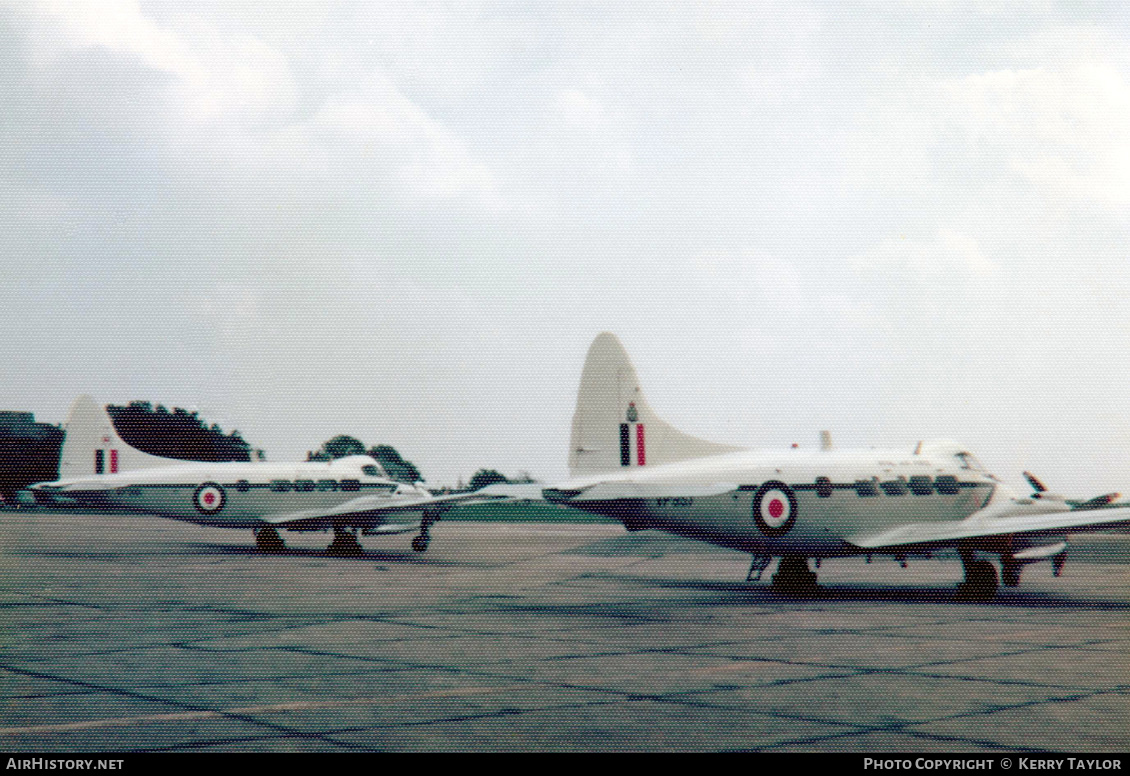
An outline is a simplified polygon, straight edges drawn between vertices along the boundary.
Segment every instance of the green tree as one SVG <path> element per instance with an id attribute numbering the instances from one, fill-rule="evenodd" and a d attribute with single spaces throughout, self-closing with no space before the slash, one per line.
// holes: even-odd
<path id="1" fill-rule="evenodd" d="M 481 469 L 473 475 L 468 486 L 470 490 L 475 491 L 493 484 L 510 482 L 505 476 L 496 470 Z"/>
<path id="2" fill-rule="evenodd" d="M 110 405 L 106 407 L 117 432 L 125 443 L 151 455 L 180 460 L 210 462 L 251 460 L 251 446 L 236 432 L 225 434 L 218 424 L 208 424 L 198 416 L 197 412 L 174 407 L 171 413 L 161 404 L 154 409 L 149 402 L 134 401 L 126 405 Z"/>
<path id="3" fill-rule="evenodd" d="M 318 451 L 308 455 L 308 460 L 317 461 L 328 461 L 352 455 L 369 455 L 378 462 L 390 478 L 398 481 L 411 483 L 423 481 L 418 468 L 409 461 L 403 459 L 393 446 L 379 445 L 367 449 L 361 441 L 351 436 L 340 435 L 324 443 Z"/>
<path id="4" fill-rule="evenodd" d="M 364 444 L 355 438 L 347 435 L 339 435 L 329 440 L 323 444 L 319 451 L 309 456 L 310 460 L 319 461 L 328 461 L 354 455 L 363 455 L 367 454 Z"/>

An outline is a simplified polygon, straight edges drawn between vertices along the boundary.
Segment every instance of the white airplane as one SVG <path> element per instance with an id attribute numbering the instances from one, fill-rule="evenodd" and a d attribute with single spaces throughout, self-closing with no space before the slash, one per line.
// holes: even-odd
<path id="1" fill-rule="evenodd" d="M 646 402 L 633 366 L 615 336 L 603 332 L 591 345 L 583 370 L 573 422 L 569 456 L 571 479 L 543 491 L 545 500 L 620 519 L 629 530 L 657 529 L 752 554 L 753 562 L 746 581 L 758 579 L 774 558 L 780 558 L 773 586 L 794 591 L 814 588 L 817 577 L 808 560 L 848 556 L 892 555 L 905 565 L 905 557 L 954 549 L 964 564 L 965 580 L 958 590 L 963 598 L 982 600 L 993 597 L 999 584 L 996 568 L 986 557 L 996 557 L 1005 586 L 1017 586 L 1023 565 L 1049 559 L 1057 577 L 1064 564 L 1069 533 L 1130 526 L 1130 512 L 1111 505 L 1118 493 L 1074 503 L 1047 492 L 1040 482 L 1026 473 L 1036 492 L 1030 498 L 1015 494 L 983 468 L 971 452 L 949 440 L 920 443 L 915 450 L 836 451 L 826 431 L 819 450 L 746 451 L 685 435 L 659 418 Z"/>
<path id="2" fill-rule="evenodd" d="M 29 489 L 38 503 L 150 514 L 211 526 L 252 529 L 259 549 L 275 552 L 286 548 L 278 530 L 335 532 L 329 551 L 347 556 L 361 552 L 358 535 L 392 534 L 419 531 L 411 546 L 417 553 L 428 549 L 431 526 L 444 511 L 459 503 L 492 499 L 484 490 L 436 497 L 420 486 L 391 480 L 374 458 L 360 454 L 326 462 L 280 463 L 254 462 L 194 463 L 153 456 L 128 446 L 118 435 L 106 410 L 84 395 L 75 402 L 66 425 L 66 434 L 60 455 L 59 480 L 32 485 Z M 388 523 L 390 517 L 413 518 L 411 522 Z"/>

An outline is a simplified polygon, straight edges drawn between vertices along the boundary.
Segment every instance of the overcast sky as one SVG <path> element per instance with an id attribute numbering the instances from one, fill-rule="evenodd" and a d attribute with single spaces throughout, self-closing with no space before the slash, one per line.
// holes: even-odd
<path id="1" fill-rule="evenodd" d="M 896 4 L 364 3 L 0 2 L 0 406 L 60 424 L 78 393 L 116 404 L 136 399 L 193 409 L 265 450 L 270 460 L 298 460 L 336 433 L 396 447 L 433 485 L 452 484 L 483 467 L 561 480 L 576 389 L 588 344 L 602 330 L 614 331 L 632 355 L 653 408 L 689 433 L 747 447 L 814 445 L 825 427 L 842 447 L 902 446 L 939 435 L 964 441 L 1004 480 L 1020 486 L 1025 467 L 1070 496 L 1130 489 L 1130 8 L 1124 4 Z"/>

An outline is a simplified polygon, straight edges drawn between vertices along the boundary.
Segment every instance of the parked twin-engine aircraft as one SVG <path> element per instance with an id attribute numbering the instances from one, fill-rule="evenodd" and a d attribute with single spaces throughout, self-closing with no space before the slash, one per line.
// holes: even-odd
<path id="1" fill-rule="evenodd" d="M 753 562 L 747 579 L 757 579 L 774 558 L 780 558 L 773 585 L 790 589 L 812 588 L 817 580 L 808 559 L 879 554 L 905 557 L 955 549 L 964 565 L 963 596 L 976 599 L 990 598 L 999 586 L 996 568 L 985 556 L 997 558 L 1005 586 L 1017 586 L 1023 565 L 1049 559 L 1057 577 L 1066 558 L 1068 533 L 1128 527 L 1130 515 L 1124 508 L 1106 508 L 1118 494 L 1072 503 L 1049 493 L 1029 474 L 1036 493 L 1028 498 L 1013 493 L 987 471 L 967 449 L 945 440 L 921 444 L 914 451 L 842 451 L 833 449 L 829 435 L 823 434 L 821 449 L 754 452 L 701 440 L 680 432 L 661 420 L 647 404 L 627 353 L 613 335 L 604 332 L 591 345 L 581 378 L 568 457 L 572 479 L 542 491 L 546 500 L 618 519 L 630 530 L 654 528 L 752 554 Z"/>
<path id="2" fill-rule="evenodd" d="M 278 529 L 297 531 L 333 530 L 335 536 L 328 550 L 342 555 L 361 552 L 357 536 L 418 531 L 411 548 L 424 552 L 430 541 L 429 528 L 443 511 L 461 502 L 489 500 L 483 491 L 436 497 L 420 486 L 390 480 L 375 459 L 360 454 L 328 462 L 280 463 L 193 463 L 152 456 L 131 447 L 120 439 L 106 410 L 84 395 L 72 407 L 60 456 L 60 480 L 29 487 L 38 502 L 151 514 L 212 526 L 253 529 L 257 545 L 266 551 L 285 548 Z M 389 518 L 410 518 L 410 522 L 390 523 Z"/>

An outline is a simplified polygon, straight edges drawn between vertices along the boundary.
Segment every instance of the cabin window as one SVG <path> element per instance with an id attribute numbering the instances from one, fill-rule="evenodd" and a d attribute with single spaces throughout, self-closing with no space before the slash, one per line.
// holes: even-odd
<path id="1" fill-rule="evenodd" d="M 317 484 L 317 491 L 333 491 L 337 490 L 338 484 L 335 480 L 319 480 Z"/>
<path id="2" fill-rule="evenodd" d="M 235 488 L 238 492 L 245 493 L 250 490 L 250 485 L 249 481 L 245 479 L 241 479 L 236 482 Z"/>
<path id="3" fill-rule="evenodd" d="M 937 493 L 943 495 L 955 495 L 959 493 L 959 487 L 956 476 L 950 475 L 940 475 L 935 479 L 934 486 Z"/>
<path id="4" fill-rule="evenodd" d="M 907 491 L 906 484 L 902 479 L 882 482 L 880 486 L 885 494 L 888 496 L 900 496 L 905 495 Z"/>
<path id="5" fill-rule="evenodd" d="M 816 492 L 819 498 L 827 498 L 831 496 L 833 491 L 832 483 L 828 477 L 821 476 L 816 479 Z"/>
<path id="6" fill-rule="evenodd" d="M 856 493 L 860 497 L 873 497 L 878 495 L 878 490 L 874 481 L 872 480 L 858 480 L 855 484 Z"/>
<path id="7" fill-rule="evenodd" d="M 345 491 L 360 491 L 360 481 L 355 479 L 343 479 L 340 483 L 340 490 Z"/>
<path id="8" fill-rule="evenodd" d="M 297 480 L 294 484 L 294 490 L 298 492 L 312 492 L 315 488 L 315 483 L 311 480 Z"/>
<path id="9" fill-rule="evenodd" d="M 933 488 L 931 478 L 925 475 L 917 475 L 910 477 L 909 488 L 914 495 L 920 496 L 929 495 L 933 492 Z"/>
<path id="10" fill-rule="evenodd" d="M 270 484 L 270 490 L 274 492 L 288 492 L 291 488 L 291 484 L 289 480 L 272 480 Z"/>

